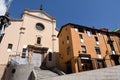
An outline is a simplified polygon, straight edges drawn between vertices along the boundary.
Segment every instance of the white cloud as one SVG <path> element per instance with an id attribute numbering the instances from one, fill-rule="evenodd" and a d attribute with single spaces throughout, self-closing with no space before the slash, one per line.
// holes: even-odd
<path id="1" fill-rule="evenodd" d="M 0 0 L 0 15 L 4 15 L 6 11 L 6 7 L 5 0 Z"/>

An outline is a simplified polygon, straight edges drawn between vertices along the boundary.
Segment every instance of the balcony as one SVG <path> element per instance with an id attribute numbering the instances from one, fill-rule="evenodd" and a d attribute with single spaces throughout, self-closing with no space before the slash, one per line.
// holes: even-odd
<path id="1" fill-rule="evenodd" d="M 107 42 L 109 44 L 111 44 L 115 41 L 112 39 L 108 39 Z"/>
<path id="2" fill-rule="evenodd" d="M 106 54 L 111 55 L 120 55 L 120 52 L 118 51 L 109 51 L 107 52 L 106 53 Z"/>

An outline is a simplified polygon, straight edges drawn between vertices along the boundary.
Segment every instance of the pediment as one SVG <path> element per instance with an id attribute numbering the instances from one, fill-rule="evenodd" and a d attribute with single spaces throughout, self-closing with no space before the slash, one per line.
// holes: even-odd
<path id="1" fill-rule="evenodd" d="M 55 18 L 49 15 L 45 12 L 42 10 L 33 10 L 25 9 L 24 13 L 30 14 L 31 15 L 42 18 L 49 20 L 55 20 Z"/>

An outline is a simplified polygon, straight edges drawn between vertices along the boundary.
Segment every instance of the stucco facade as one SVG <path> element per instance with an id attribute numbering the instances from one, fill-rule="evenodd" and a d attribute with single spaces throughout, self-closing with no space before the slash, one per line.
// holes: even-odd
<path id="1" fill-rule="evenodd" d="M 1 42 L 0 45 L 0 65 L 6 65 L 11 58 L 11 57 L 15 57 L 17 56 L 22 57 L 18 59 L 26 58 L 28 61 L 33 58 L 34 53 L 36 53 L 36 57 L 39 53 L 41 58 L 41 64 L 40 62 L 41 66 L 44 60 L 46 65 L 50 67 L 56 66 L 58 62 L 56 60 L 58 59 L 54 59 L 55 55 L 57 55 L 58 51 L 58 41 L 57 37 L 58 31 L 56 28 L 56 19 L 50 16 L 42 10 L 33 10 L 25 9 L 22 15 L 22 18 L 20 19 L 10 19 L 11 24 L 10 26 L 6 28 L 4 37 Z M 50 61 L 49 58 L 52 58 Z M 49 53 L 53 53 L 49 55 Z M 49 64 L 46 63 L 50 62 L 49 63 Z"/>
<path id="2" fill-rule="evenodd" d="M 102 29 L 100 30 L 79 25 L 70 23 L 67 24 L 62 26 L 62 27 L 58 35 L 59 41 L 59 56 L 60 54 L 59 61 L 59 65 L 60 69 L 67 73 L 81 72 L 82 71 L 90 70 L 107 67 L 117 65 L 119 65 L 120 45 L 119 41 L 120 37 L 120 34 L 115 32 L 110 32 L 106 29 Z M 115 60 L 114 58 L 115 56 Z"/>

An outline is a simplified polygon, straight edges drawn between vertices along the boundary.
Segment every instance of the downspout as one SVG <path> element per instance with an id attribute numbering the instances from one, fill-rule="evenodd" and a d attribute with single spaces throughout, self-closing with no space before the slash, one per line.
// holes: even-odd
<path id="1" fill-rule="evenodd" d="M 54 22 L 52 18 L 52 52 L 54 52 Z"/>
<path id="2" fill-rule="evenodd" d="M 17 55 L 17 54 L 19 47 L 21 38 L 21 34 L 24 34 L 23 29 L 21 29 L 21 27 L 23 27 L 24 22 L 24 18 L 23 21 L 21 25 L 20 29 L 19 36 L 17 44 L 16 53 L 16 57 Z"/>
<path id="3" fill-rule="evenodd" d="M 103 39 L 107 50 L 108 51 L 108 49 L 106 41 L 103 35 L 102 33 L 102 35 Z M 107 53 L 106 54 L 104 58 L 105 59 L 109 52 L 105 52 Z M 110 60 L 112 67 L 113 65 L 111 59 Z"/>

